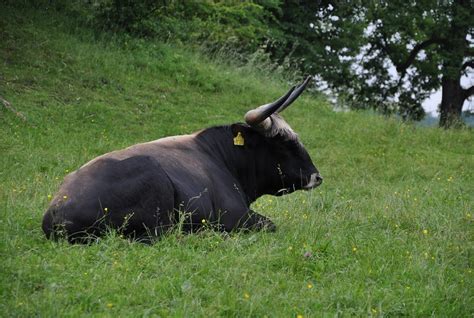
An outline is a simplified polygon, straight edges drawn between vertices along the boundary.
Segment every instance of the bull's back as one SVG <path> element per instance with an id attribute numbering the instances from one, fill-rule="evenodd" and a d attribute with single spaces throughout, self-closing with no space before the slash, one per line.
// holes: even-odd
<path id="1" fill-rule="evenodd" d="M 122 159 L 103 157 L 84 166 L 67 176 L 43 218 L 43 230 L 48 238 L 65 235 L 72 241 L 80 237 L 102 234 L 106 226 L 120 229 L 126 234 L 141 235 L 147 231 L 155 231 L 161 227 L 169 226 L 169 214 L 173 211 L 174 197 L 172 184 L 158 161 L 154 157 L 143 155 L 133 155 Z"/>

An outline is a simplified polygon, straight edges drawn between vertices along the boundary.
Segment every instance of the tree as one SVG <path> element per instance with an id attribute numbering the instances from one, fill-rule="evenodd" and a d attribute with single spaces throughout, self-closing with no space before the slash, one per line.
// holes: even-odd
<path id="1" fill-rule="evenodd" d="M 474 2 L 470 0 L 258 0 L 249 1 L 147 0 L 143 1 L 121 0 L 97 0 L 90 5 L 95 26 L 102 29 L 120 32 L 124 31 L 137 36 L 157 36 L 206 47 L 211 52 L 224 49 L 236 51 L 242 59 L 263 48 L 278 64 L 288 68 L 297 68 L 305 73 L 318 75 L 340 99 L 353 108 L 374 108 L 386 114 L 397 113 L 405 119 L 419 120 L 425 115 L 421 104 L 433 91 L 442 87 L 440 126 L 449 127 L 459 122 L 464 101 L 474 94 L 474 87 L 462 88 L 460 82 L 461 76 L 474 67 Z"/>
<path id="2" fill-rule="evenodd" d="M 460 121 L 463 102 L 474 93 L 474 87 L 462 88 L 459 80 L 468 69 L 474 67 L 473 52 L 473 41 L 474 13 L 472 0 L 403 0 L 381 1 L 309 1 L 287 0 L 282 4 L 282 13 L 278 18 L 278 27 L 286 35 L 274 43 L 280 50 L 270 49 L 275 59 L 289 54 L 304 61 L 300 65 L 304 71 L 319 74 L 339 96 L 344 98 L 353 108 L 362 108 L 373 107 L 385 113 L 396 112 L 406 119 L 421 119 L 424 114 L 421 103 L 434 90 L 442 86 L 442 95 L 440 125 L 447 128 Z M 289 47 L 288 40 L 297 44 Z"/>

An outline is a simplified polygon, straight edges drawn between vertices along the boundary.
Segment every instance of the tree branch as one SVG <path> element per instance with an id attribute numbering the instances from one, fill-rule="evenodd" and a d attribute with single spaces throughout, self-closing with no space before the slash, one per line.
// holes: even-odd
<path id="1" fill-rule="evenodd" d="M 474 86 L 472 86 L 466 89 L 463 89 L 462 91 L 464 99 L 465 100 L 471 96 L 474 95 Z"/>
<path id="2" fill-rule="evenodd" d="M 445 42 L 445 39 L 434 36 L 429 39 L 419 43 L 415 45 L 404 62 L 399 63 L 390 57 L 390 45 L 387 39 L 387 35 L 381 31 L 381 40 L 377 43 L 383 52 L 390 58 L 391 62 L 395 65 L 396 69 L 399 74 L 399 78 L 396 84 L 391 86 L 383 95 L 385 100 L 387 94 L 389 94 L 389 91 L 396 91 L 401 87 L 408 68 L 414 61 L 418 53 L 422 50 L 434 44 L 440 44 Z"/>
<path id="3" fill-rule="evenodd" d="M 461 68 L 462 72 L 463 71 L 467 68 L 470 67 L 474 69 L 474 60 L 468 60 L 470 61 L 466 61 L 465 64 L 464 62 Z"/>
<path id="4" fill-rule="evenodd" d="M 404 76 L 408 68 L 414 61 L 418 53 L 422 50 L 434 44 L 440 44 L 444 42 L 444 39 L 437 37 L 431 37 L 430 39 L 426 40 L 415 45 L 414 47 L 409 54 L 407 58 L 403 63 L 395 65 L 398 72 L 401 73 L 401 77 L 405 77 Z"/>

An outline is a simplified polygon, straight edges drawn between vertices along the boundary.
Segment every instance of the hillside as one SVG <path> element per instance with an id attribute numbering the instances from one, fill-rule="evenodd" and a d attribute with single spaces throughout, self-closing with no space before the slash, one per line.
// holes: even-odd
<path id="1" fill-rule="evenodd" d="M 276 233 L 234 233 L 229 236 L 210 231 L 184 236 L 177 232 L 169 234 L 152 246 L 129 242 L 112 233 L 96 244 L 82 246 L 46 241 L 40 226 L 42 215 L 65 174 L 100 154 L 165 136 L 188 133 L 210 126 L 242 121 L 246 110 L 275 99 L 291 85 L 280 75 L 258 70 L 258 65 L 238 66 L 223 62 L 225 57 L 207 57 L 183 45 L 169 44 L 117 36 L 95 36 L 93 32 L 52 11 L 18 11 L 0 4 L 2 15 L 0 22 L 0 96 L 25 116 L 25 120 L 0 104 L 0 297 L 0 312 L 6 316 L 214 316 L 233 317 L 252 316 L 311 317 L 337 314 L 367 316 L 467 316 L 473 314 L 473 206 L 474 136 L 471 129 L 447 131 L 435 128 L 418 127 L 362 112 L 333 112 L 322 97 L 306 93 L 283 115 L 298 133 L 325 180 L 321 187 L 311 192 L 299 192 L 283 197 L 264 196 L 254 204 L 255 210 L 272 218 L 278 228 Z"/>

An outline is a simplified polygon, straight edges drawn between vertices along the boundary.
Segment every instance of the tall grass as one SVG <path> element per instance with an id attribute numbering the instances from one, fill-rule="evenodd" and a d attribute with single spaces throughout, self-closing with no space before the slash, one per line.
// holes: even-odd
<path id="1" fill-rule="evenodd" d="M 474 311 L 472 272 L 474 138 L 471 130 L 446 131 L 432 128 L 420 128 L 360 112 L 334 113 L 322 99 L 307 94 L 283 114 L 298 133 L 326 181 L 313 192 L 299 192 L 283 197 L 262 196 L 252 207 L 275 220 L 278 232 L 222 235 L 211 230 L 184 236 L 175 231 L 151 246 L 128 242 L 112 233 L 99 242 L 88 246 L 46 241 L 40 227 L 41 217 L 48 204 L 48 196 L 54 193 L 65 174 L 97 155 L 133 144 L 170 135 L 188 133 L 207 126 L 241 121 L 246 110 L 274 99 L 288 88 L 281 77 L 213 61 L 184 47 L 122 38 L 98 40 L 90 32 L 51 12 L 19 11 L 0 6 L 4 16 L 0 22 L 1 96 L 27 117 L 26 122 L 5 108 L 0 111 L 0 313 L 4 316 L 213 316 L 235 317 L 250 316 L 312 317 L 328 315 L 469 317 Z"/>

